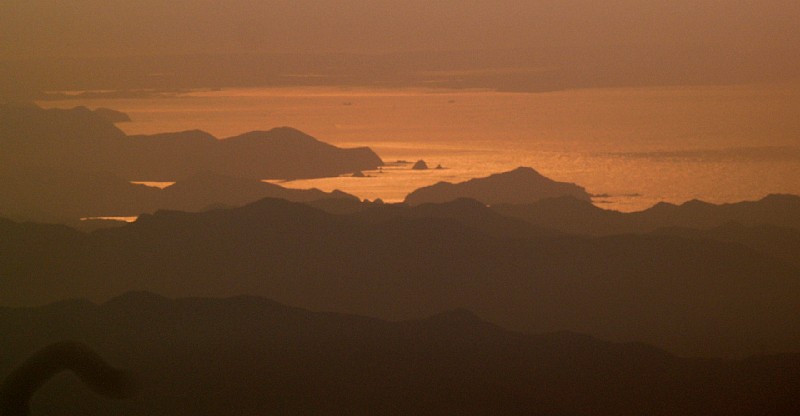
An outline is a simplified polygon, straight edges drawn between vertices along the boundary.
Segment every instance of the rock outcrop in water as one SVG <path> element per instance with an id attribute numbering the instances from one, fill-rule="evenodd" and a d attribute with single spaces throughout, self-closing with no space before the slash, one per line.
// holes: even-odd
<path id="1" fill-rule="evenodd" d="M 427 170 L 429 169 L 427 163 L 423 160 L 417 160 L 419 161 L 415 162 L 411 168 L 413 170 Z"/>
<path id="2" fill-rule="evenodd" d="M 447 182 L 442 182 L 415 190 L 406 197 L 405 202 L 412 205 L 447 202 L 459 198 L 472 198 L 489 205 L 509 203 L 514 204 L 530 203 L 543 199 L 564 196 L 569 196 L 586 201 L 590 201 L 590 195 L 581 187 L 571 183 L 557 182 L 543 176 L 530 167 L 520 167 L 512 171 L 496 174 L 483 178 L 478 178 L 455 184 Z"/>

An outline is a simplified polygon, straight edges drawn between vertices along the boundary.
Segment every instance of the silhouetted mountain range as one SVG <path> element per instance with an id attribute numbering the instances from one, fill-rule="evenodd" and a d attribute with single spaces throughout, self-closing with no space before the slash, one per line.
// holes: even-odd
<path id="1" fill-rule="evenodd" d="M 757 250 L 767 255 L 773 256 L 796 266 L 800 267 L 800 229 L 786 227 L 782 227 L 766 224 L 747 226 L 738 223 L 733 222 L 717 227 L 703 230 L 681 227 L 672 227 L 659 229 L 655 233 L 665 235 L 672 235 L 697 239 L 711 239 L 741 244 Z"/>
<path id="2" fill-rule="evenodd" d="M 134 372 L 143 388 L 134 398 L 116 402 L 90 393 L 72 377 L 58 377 L 43 387 L 32 403 L 33 414 L 65 415 L 152 414 L 424 414 L 715 415 L 789 415 L 800 411 L 796 390 L 800 375 L 800 355 L 758 356 L 739 361 L 683 359 L 644 345 L 610 343 L 571 333 L 526 334 L 509 331 L 486 322 L 466 310 L 455 310 L 412 321 L 391 322 L 351 315 L 311 312 L 255 297 L 166 299 L 149 293 L 129 293 L 99 305 L 77 299 L 35 308 L 0 308 L 0 351 L 0 374 L 5 375 L 34 349 L 67 338 L 89 344 L 114 365 Z"/>
<path id="3" fill-rule="evenodd" d="M 42 168 L 0 172 L 0 192 L 3 196 L 0 200 L 0 212 L 5 217 L 28 221 L 71 223 L 83 217 L 100 216 L 134 216 L 144 212 L 148 212 L 156 208 L 153 204 L 162 192 L 157 188 L 133 184 L 110 173 L 77 171 L 60 169 L 46 169 Z"/>
<path id="4" fill-rule="evenodd" d="M 521 238 L 525 239 L 556 236 L 562 233 L 540 226 L 534 226 L 521 220 L 501 215 L 486 208 L 484 204 L 473 199 L 461 198 L 440 204 L 432 203 L 426 203 L 414 206 L 407 206 L 403 204 L 386 204 L 362 202 L 356 210 L 354 200 L 344 201 L 340 199 L 336 200 L 332 199 L 313 201 L 308 205 L 317 207 L 323 211 L 336 213 L 338 208 L 344 213 L 343 205 L 348 204 L 352 207 L 350 211 L 354 218 L 376 224 L 397 219 L 429 219 L 452 220 L 472 229 L 491 235 L 506 238 Z"/>
<path id="5" fill-rule="evenodd" d="M 125 113 L 115 110 L 107 108 L 95 108 L 94 113 L 102 117 L 108 121 L 116 124 L 117 123 L 128 122 L 132 121 L 130 117 Z"/>
<path id="6" fill-rule="evenodd" d="M 278 185 L 257 180 L 241 179 L 207 172 L 203 172 L 164 188 L 161 202 L 158 206 L 165 209 L 197 211 L 217 203 L 233 206 L 241 206 L 266 197 L 282 199 L 295 202 L 308 202 L 323 199 L 345 199 L 358 201 L 357 197 L 341 191 L 324 192 L 317 189 L 297 189 L 285 188 Z"/>
<path id="7" fill-rule="evenodd" d="M 529 167 L 520 167 L 512 171 L 490 175 L 484 178 L 477 178 L 455 184 L 447 182 L 442 182 L 415 190 L 406 196 L 405 202 L 412 205 L 417 205 L 423 203 L 438 203 L 450 201 L 459 198 L 472 198 L 489 205 L 508 203 L 513 204 L 529 203 L 543 199 L 564 196 L 569 196 L 588 201 L 591 196 L 581 187 L 571 183 L 557 182 L 545 177 Z"/>
<path id="8" fill-rule="evenodd" d="M 167 209 L 189 211 L 200 211 L 216 206 L 236 207 L 268 197 L 305 202 L 321 199 L 349 199 L 357 201 L 356 197 L 337 190 L 329 193 L 314 189 L 307 190 L 291 189 L 253 179 L 242 179 L 206 172 L 201 172 L 162 189 L 131 183 L 110 173 L 49 169 L 23 169 L 19 171 L 0 173 L 0 213 L 7 217 L 21 220 L 75 224 L 80 218 L 135 216 L 144 213 L 152 213 L 159 209 Z"/>
<path id="9" fill-rule="evenodd" d="M 593 238 L 563 235 L 500 217 L 480 203 L 463 201 L 437 206 L 404 207 L 374 205 L 347 215 L 333 215 L 309 206 L 266 198 L 240 208 L 194 213 L 159 211 L 123 227 L 85 234 L 63 227 L 0 221 L 0 304 L 32 305 L 76 296 L 102 300 L 128 290 L 150 290 L 170 296 L 205 296 L 257 294 L 298 306 L 396 319 L 421 317 L 447 309 L 466 307 L 505 327 L 532 332 L 571 330 L 615 341 L 641 341 L 685 355 L 738 356 L 761 352 L 800 351 L 800 335 L 789 328 L 800 327 L 800 281 L 797 263 L 741 243 L 712 238 L 651 234 L 631 234 Z"/>
<path id="10" fill-rule="evenodd" d="M 357 171 L 375 169 L 383 163 L 369 148 L 342 149 L 319 141 L 297 130 L 288 127 L 252 132 L 221 140 L 201 131 L 192 131 L 144 136 L 128 136 L 99 114 L 83 107 L 68 110 L 54 109 L 44 110 L 33 105 L 1 105 L 0 110 L 0 166 L 9 171 L 26 168 L 46 168 L 109 172 L 128 180 L 141 181 L 175 181 L 206 171 L 237 177 L 257 179 L 278 179 L 324 177 Z"/>
<path id="11" fill-rule="evenodd" d="M 641 212 L 625 213 L 599 208 L 586 201 L 582 201 L 571 198 L 559 198 L 543 200 L 529 204 L 499 204 L 492 207 L 496 212 L 511 217 L 522 219 L 534 225 L 550 227 L 567 233 L 600 235 L 649 232 L 663 227 L 681 227 L 706 229 L 720 226 L 731 222 L 749 226 L 753 226 L 765 224 L 800 229 L 800 196 L 774 194 L 757 201 L 749 201 L 716 205 L 702 201 L 694 200 L 678 205 L 663 202 Z"/>

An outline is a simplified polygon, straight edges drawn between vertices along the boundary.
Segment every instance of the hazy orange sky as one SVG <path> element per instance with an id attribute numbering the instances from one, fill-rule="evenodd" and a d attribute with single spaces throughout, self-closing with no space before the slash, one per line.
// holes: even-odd
<path id="1" fill-rule="evenodd" d="M 414 0 L 400 1 L 378 0 L 138 0 L 3 0 L 0 4 L 0 76 L 18 78 L 15 84 L 26 84 L 26 89 L 99 89 L 268 85 L 286 85 L 285 74 L 326 74 L 331 84 L 387 85 L 402 78 L 407 86 L 427 82 L 419 76 L 434 71 L 523 68 L 558 73 L 532 81 L 530 76 L 501 74 L 492 80 L 480 79 L 446 87 L 481 87 L 512 90 L 544 90 L 592 86 L 687 84 L 721 84 L 797 79 L 800 75 L 800 1 L 792 0 L 682 0 L 660 1 L 626 0 Z M 219 54 L 269 54 L 286 53 L 294 55 L 263 58 L 219 58 Z M 178 74 L 157 86 L 144 76 L 166 73 Z M 362 56 L 319 60 L 319 54 L 348 53 Z M 88 62 L 64 59 L 102 57 L 126 61 Z M 199 55 L 195 61 L 146 57 Z"/>
<path id="2" fill-rule="evenodd" d="M 558 47 L 589 53 L 611 48 L 722 48 L 734 53 L 748 53 L 756 49 L 790 50 L 800 45 L 800 2 L 793 0 L 683 0 L 661 1 L 623 0 L 405 0 L 226 0 L 137 0 L 4 0 L 0 5 L 0 54 L 3 59 L 38 56 L 54 56 L 219 52 L 379 52 L 413 50 L 492 49 Z"/>

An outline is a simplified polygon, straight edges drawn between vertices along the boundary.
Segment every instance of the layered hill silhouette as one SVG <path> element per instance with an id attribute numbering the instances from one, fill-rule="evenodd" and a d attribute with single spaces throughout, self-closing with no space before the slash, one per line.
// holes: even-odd
<path id="1" fill-rule="evenodd" d="M 123 112 L 107 108 L 101 108 L 103 107 L 94 109 L 94 113 L 113 123 L 121 123 L 128 122 L 132 121 L 129 115 Z"/>
<path id="2" fill-rule="evenodd" d="M 439 204 L 429 203 L 413 206 L 407 206 L 403 204 L 380 204 L 331 198 L 323 200 L 312 201 L 308 204 L 327 212 L 344 212 L 352 214 L 353 218 L 370 223 L 378 224 L 399 219 L 406 220 L 431 220 L 454 221 L 462 225 L 489 235 L 505 238 L 546 238 L 561 235 L 561 233 L 546 227 L 529 224 L 522 220 L 501 215 L 489 209 L 482 203 L 474 199 L 462 198 Z"/>
<path id="3" fill-rule="evenodd" d="M 463 309 L 442 312 L 422 319 L 392 322 L 345 314 L 312 312 L 256 297 L 166 299 L 149 293 L 129 293 L 99 305 L 79 299 L 33 308 L 0 308 L 0 351 L 0 376 L 4 376 L 32 350 L 66 338 L 90 345 L 113 364 L 134 373 L 142 386 L 137 395 L 127 401 L 110 401 L 87 391 L 73 377 L 58 377 L 43 387 L 32 404 L 33 414 L 67 415 L 146 414 L 522 414 L 616 415 L 624 414 L 685 415 L 727 414 L 731 415 L 796 414 L 800 409 L 795 392 L 800 373 L 800 355 L 758 356 L 739 361 L 682 359 L 645 345 L 610 343 L 571 333 L 525 334 L 500 328 Z"/>
<path id="4" fill-rule="evenodd" d="M 259 180 L 238 178 L 207 172 L 195 174 L 162 189 L 133 183 L 110 173 L 54 169 L 23 169 L 19 171 L 0 173 L 0 215 L 20 220 L 74 224 L 82 218 L 91 217 L 122 217 L 154 212 L 159 209 L 199 211 L 214 207 L 232 207 L 244 205 L 266 197 L 278 198 L 299 202 L 306 202 L 324 199 L 341 199 L 357 201 L 356 197 L 340 191 L 325 192 L 315 189 L 302 190 L 286 188 Z"/>
<path id="5" fill-rule="evenodd" d="M 72 223 L 84 217 L 101 216 L 133 216 L 155 209 L 153 203 L 158 199 L 161 192 L 157 188 L 133 184 L 128 181 L 109 173 L 80 171 L 59 169 L 28 169 L 0 172 L 0 192 L 3 196 L 0 200 L 0 213 L 5 217 L 19 220 L 64 223 Z"/>
<path id="6" fill-rule="evenodd" d="M 569 197 L 548 199 L 528 204 L 499 204 L 492 207 L 497 213 L 521 219 L 535 225 L 550 227 L 567 233 L 601 235 L 648 232 L 667 227 L 680 227 L 702 229 L 715 228 L 730 222 L 748 226 L 756 226 L 765 224 L 800 229 L 800 196 L 781 194 L 771 194 L 757 201 L 748 201 L 716 205 L 702 201 L 694 200 L 678 205 L 662 202 L 644 211 L 628 213 L 602 209 L 588 202 Z"/>
<path id="7" fill-rule="evenodd" d="M 659 229 L 655 233 L 666 235 L 680 236 L 685 238 L 702 239 L 711 239 L 745 245 L 766 254 L 779 258 L 788 263 L 800 266 L 800 229 L 795 228 L 783 227 L 766 224 L 746 226 L 739 223 L 731 222 L 718 227 L 701 230 L 683 227 L 672 227 Z"/>
<path id="8" fill-rule="evenodd" d="M 459 183 L 440 182 L 433 185 L 415 190 L 406 196 L 405 202 L 412 205 L 416 205 L 424 203 L 441 203 L 460 198 L 471 198 L 488 205 L 503 204 L 520 204 L 533 202 L 543 199 L 564 196 L 571 196 L 578 199 L 589 201 L 591 196 L 581 187 L 571 183 L 557 182 L 545 177 L 529 167 L 520 167 L 512 171 L 490 175 L 484 178 L 477 178 Z"/>
<path id="9" fill-rule="evenodd" d="M 257 294 L 302 307 L 360 314 L 390 319 L 420 318 L 443 310 L 465 307 L 508 328 L 532 332 L 570 330 L 613 341 L 643 341 L 682 355 L 732 356 L 800 350 L 800 335 L 788 328 L 800 327 L 800 284 L 798 264 L 744 243 L 700 236 L 656 234 L 630 234 L 590 238 L 565 235 L 501 217 L 480 203 L 464 201 L 449 204 L 414 207 L 372 205 L 351 214 L 334 215 L 307 205 L 266 198 L 240 208 L 193 213 L 162 210 L 123 227 L 86 234 L 61 226 L 0 221 L 0 305 L 34 305 L 77 296 L 101 301 L 128 290 L 149 290 L 171 296 L 207 296 Z"/>
<path id="10" fill-rule="evenodd" d="M 221 140 L 203 131 L 191 131 L 143 136 L 128 136 L 104 116 L 83 107 L 77 107 L 69 110 L 55 109 L 44 110 L 34 105 L 8 105 L 0 106 L 0 166 L 9 171 L 25 168 L 64 169 L 107 172 L 131 181 L 177 181 L 205 171 L 231 176 L 255 179 L 290 179 L 334 176 L 355 171 L 375 169 L 382 164 L 381 159 L 368 148 L 343 149 L 324 143 L 293 128 L 283 127 L 265 131 L 256 131 Z"/>
<path id="11" fill-rule="evenodd" d="M 342 199 L 358 201 L 358 198 L 350 194 L 337 190 L 330 192 L 324 192 L 317 189 L 298 189 L 284 188 L 279 185 L 256 180 L 241 179 L 207 172 L 202 172 L 164 188 L 158 207 L 163 209 L 198 211 L 215 204 L 222 204 L 234 207 L 244 205 L 266 197 L 282 199 L 295 202 L 308 202 L 326 199 Z"/>

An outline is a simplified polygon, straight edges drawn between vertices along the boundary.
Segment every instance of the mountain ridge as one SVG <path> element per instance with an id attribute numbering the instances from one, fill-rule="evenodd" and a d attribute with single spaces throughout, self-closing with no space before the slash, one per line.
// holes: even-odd
<path id="1" fill-rule="evenodd" d="M 111 172 L 129 181 L 176 181 L 201 171 L 210 170 L 226 175 L 256 179 L 293 179 L 327 177 L 362 170 L 375 169 L 384 163 L 369 147 L 343 149 L 322 142 L 292 128 L 283 127 L 261 132 L 246 133 L 228 140 L 213 140 L 210 134 L 197 130 L 160 134 L 149 136 L 140 135 L 128 136 L 106 119 L 83 106 L 68 110 L 54 109 L 45 110 L 33 105 L 20 105 L 0 104 L 0 142 L 7 150 L 0 155 L 4 170 L 41 167 Z"/>
<path id="2" fill-rule="evenodd" d="M 359 214 L 333 214 L 302 204 L 270 198 L 243 207 L 196 213 L 158 211 L 126 226 L 84 234 L 64 227 L 7 223 L 0 228 L 0 271 L 6 278 L 0 282 L 0 304 L 27 305 L 78 296 L 98 300 L 129 290 L 147 290 L 170 296 L 205 296 L 250 293 L 306 308 L 361 314 L 388 319 L 407 319 L 428 315 L 438 310 L 465 307 L 503 326 L 528 332 L 575 331 L 614 341 L 641 341 L 684 355 L 715 356 L 740 356 L 759 351 L 794 351 L 800 349 L 800 337 L 784 330 L 795 323 L 800 270 L 789 251 L 782 257 L 766 254 L 757 246 L 702 236 L 643 234 L 621 234 L 598 237 L 577 236 L 560 233 L 521 233 L 512 219 L 506 229 L 486 230 L 456 209 L 447 215 L 422 215 L 411 207 L 391 207 L 387 214 L 369 218 Z M 768 246 L 782 244 L 766 235 Z"/>
<path id="3" fill-rule="evenodd" d="M 163 189 L 132 183 L 110 173 L 49 169 L 25 169 L 16 172 L 0 173 L 0 192 L 5 196 L 0 202 L 0 215 L 22 220 L 63 223 L 83 228 L 82 218 L 136 216 L 162 209 L 190 211 L 195 212 L 218 206 L 241 206 L 267 197 L 280 198 L 300 202 L 328 199 L 358 200 L 355 196 L 340 191 L 324 192 L 317 189 L 304 190 L 287 188 L 259 180 L 235 177 L 204 171 L 191 175 Z"/>
<path id="4" fill-rule="evenodd" d="M 487 177 L 477 178 L 458 183 L 442 182 L 415 190 L 407 195 L 404 202 L 411 205 L 417 205 L 428 202 L 439 203 L 446 202 L 460 198 L 471 198 L 488 205 L 494 205 L 504 203 L 518 203 L 531 202 L 543 199 L 568 195 L 584 200 L 589 201 L 591 196 L 581 187 L 573 183 L 557 182 L 545 177 L 530 167 L 519 167 L 510 171 L 494 174 Z"/>
<path id="5" fill-rule="evenodd" d="M 355 315 L 309 311 L 253 296 L 222 298 L 168 298 L 145 292 L 124 294 L 87 308 L 85 301 L 67 301 L 35 308 L 0 308 L 0 330 L 10 335 L 0 338 L 0 374 L 5 374 L 32 349 L 67 337 L 94 347 L 114 365 L 135 374 L 142 390 L 130 400 L 113 401 L 88 393 L 71 378 L 57 378 L 45 385 L 32 402 L 34 414 L 119 414 L 188 413 L 201 415 L 241 412 L 292 414 L 307 412 L 318 414 L 431 414 L 538 413 L 588 415 L 649 414 L 707 414 L 720 411 L 730 415 L 756 415 L 768 408 L 782 414 L 791 414 L 799 408 L 791 387 L 800 375 L 800 358 L 797 354 L 753 356 L 743 360 L 704 360 L 680 358 L 646 345 L 613 343 L 567 332 L 530 334 L 506 330 L 459 309 L 417 320 L 393 322 Z M 25 326 L 25 332 L 8 330 Z"/>
<path id="6" fill-rule="evenodd" d="M 534 225 L 544 225 L 563 232 L 578 234 L 601 235 L 651 232 L 664 227 L 683 227 L 701 229 L 706 229 L 720 226 L 726 223 L 734 222 L 749 226 L 767 224 L 800 229 L 800 196 L 788 194 L 770 194 L 758 200 L 718 204 L 714 204 L 698 200 L 688 201 L 680 205 L 664 202 L 660 202 L 649 208 L 642 211 L 626 213 L 599 208 L 585 201 L 579 201 L 569 197 L 542 200 L 529 204 L 500 204 L 492 206 L 493 210 L 503 215 L 524 220 Z"/>

